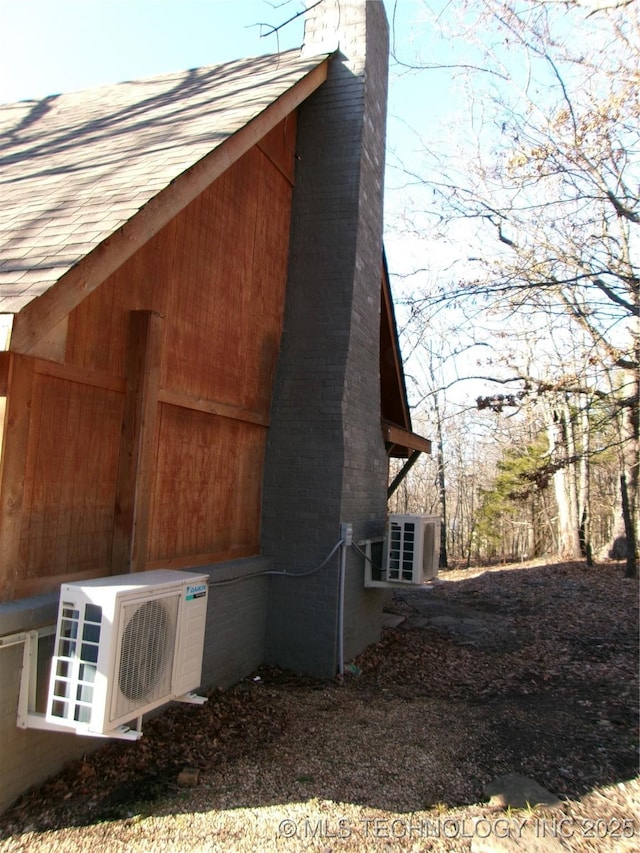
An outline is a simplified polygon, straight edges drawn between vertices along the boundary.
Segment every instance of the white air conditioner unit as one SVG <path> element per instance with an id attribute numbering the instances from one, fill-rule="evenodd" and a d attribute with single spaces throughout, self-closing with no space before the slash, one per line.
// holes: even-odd
<path id="1" fill-rule="evenodd" d="M 136 738 L 141 736 L 140 725 L 142 715 L 174 699 L 199 703 L 206 700 L 190 692 L 200 685 L 209 580 L 206 575 L 166 570 L 156 570 L 61 585 L 57 627 L 45 716 L 27 714 L 26 725 L 93 736 Z M 138 729 L 133 731 L 123 724 L 138 719 Z"/>
<path id="2" fill-rule="evenodd" d="M 389 517 L 385 548 L 384 577 L 387 583 L 419 585 L 436 578 L 438 571 L 440 540 L 440 518 L 435 516 L 408 514 L 391 514 Z"/>

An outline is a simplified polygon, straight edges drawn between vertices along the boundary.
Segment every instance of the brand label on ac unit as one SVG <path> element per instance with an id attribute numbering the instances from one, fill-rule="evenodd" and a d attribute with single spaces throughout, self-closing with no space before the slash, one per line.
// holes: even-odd
<path id="1" fill-rule="evenodd" d="M 186 592 L 185 597 L 187 601 L 189 601 L 207 596 L 207 583 L 201 583 L 201 584 L 189 585 L 186 586 Z"/>

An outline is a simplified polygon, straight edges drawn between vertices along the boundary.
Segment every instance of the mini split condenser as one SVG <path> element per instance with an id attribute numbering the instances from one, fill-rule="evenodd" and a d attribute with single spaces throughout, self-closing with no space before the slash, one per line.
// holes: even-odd
<path id="1" fill-rule="evenodd" d="M 205 701 L 191 693 L 200 685 L 209 581 L 206 575 L 178 571 L 158 570 L 103 578 L 61 585 L 55 644 L 44 719 L 37 720 L 30 714 L 25 724 L 55 730 L 74 731 L 79 734 L 113 737 L 127 736 L 129 729 L 124 724 L 174 699 L 196 702 Z"/>

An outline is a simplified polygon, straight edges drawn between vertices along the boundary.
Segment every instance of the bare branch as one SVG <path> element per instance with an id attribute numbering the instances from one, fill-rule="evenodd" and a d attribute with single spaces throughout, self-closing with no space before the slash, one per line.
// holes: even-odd
<path id="1" fill-rule="evenodd" d="M 261 28 L 260 39 L 277 33 L 289 24 L 298 18 L 306 14 L 312 9 L 321 4 L 324 0 L 316 0 L 316 2 L 295 14 L 282 23 L 276 26 L 262 22 L 250 25 L 253 26 L 257 26 Z M 282 3 L 280 4 L 271 4 L 275 9 L 286 4 Z M 262 32 L 262 28 L 266 28 L 266 32 Z"/>
<path id="2" fill-rule="evenodd" d="M 624 8 L 631 5 L 636 0 L 541 0 L 541 2 L 549 5 L 554 4 L 569 7 L 577 7 L 583 9 L 588 10 L 590 15 L 600 12 Z"/>

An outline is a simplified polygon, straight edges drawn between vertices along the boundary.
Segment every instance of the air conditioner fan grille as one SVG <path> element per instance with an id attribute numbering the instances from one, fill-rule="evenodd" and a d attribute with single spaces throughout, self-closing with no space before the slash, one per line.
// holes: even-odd
<path id="1" fill-rule="evenodd" d="M 170 694 L 176 631 L 179 594 L 172 597 L 125 604 L 123 608 L 122 621 L 123 628 L 118 669 L 118 687 L 112 719 L 117 719 L 141 706 Z"/>

